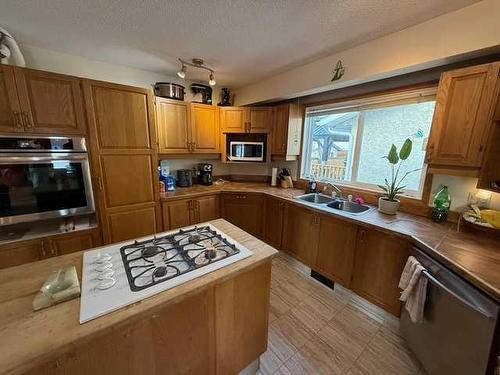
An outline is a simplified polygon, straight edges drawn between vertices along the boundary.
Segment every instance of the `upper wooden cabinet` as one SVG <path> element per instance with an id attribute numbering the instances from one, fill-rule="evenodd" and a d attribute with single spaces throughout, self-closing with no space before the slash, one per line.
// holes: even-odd
<path id="1" fill-rule="evenodd" d="M 157 219 L 160 211 L 157 171 L 158 161 L 156 147 L 156 133 L 154 123 L 154 109 L 152 92 L 145 89 L 102 82 L 85 80 L 83 85 L 85 100 L 89 122 L 91 161 L 99 216 L 105 243 L 111 243 L 152 234 L 161 229 L 161 221 Z"/>
<path id="2" fill-rule="evenodd" d="M 494 104 L 498 88 L 497 84 L 500 68 L 500 63 L 493 63 L 460 69 L 443 73 L 439 85 L 432 128 L 427 150 L 428 163 L 432 172 L 438 172 L 443 169 L 462 169 L 456 174 L 464 174 L 477 175 L 481 164 L 491 123 Z"/>
<path id="3" fill-rule="evenodd" d="M 318 247 L 316 259 L 313 268 L 320 273 L 330 279 L 343 285 L 344 287 L 349 288 L 351 283 L 351 279 L 354 262 L 355 249 L 356 245 L 357 225 L 335 218 L 330 215 L 321 215 L 320 223 Z"/>
<path id="4" fill-rule="evenodd" d="M 478 184 L 478 188 L 490 190 L 494 192 L 500 193 L 500 94 L 499 92 L 497 102 L 489 137 L 485 156 L 482 167 Z"/>
<path id="5" fill-rule="evenodd" d="M 302 116 L 302 108 L 297 104 L 286 104 L 275 107 L 275 122 L 272 131 L 271 153 L 273 159 L 284 160 L 296 160 L 298 155 L 300 155 L 300 151 L 303 119 Z"/>
<path id="6" fill-rule="evenodd" d="M 214 153 L 219 153 L 219 127 L 217 111 L 217 107 L 209 105 L 184 102 L 156 97 L 156 111 L 158 135 L 159 151 L 162 154 Z"/>
<path id="7" fill-rule="evenodd" d="M 309 267 L 313 267 L 315 262 L 318 243 L 320 224 L 320 215 L 306 208 L 296 206 L 292 204 L 287 204 L 285 211 L 284 240 L 283 249 L 289 253 Z"/>
<path id="8" fill-rule="evenodd" d="M 402 270 L 409 254 L 409 245 L 406 240 L 393 235 L 387 234 L 374 230 L 360 229 L 357 236 L 356 245 L 356 251 L 352 283 L 352 289 L 359 295 L 380 306 L 395 315 L 399 317 L 401 304 L 399 300 L 400 292 L 398 285 Z"/>
<path id="9" fill-rule="evenodd" d="M 271 131 L 274 120 L 274 113 L 273 108 L 269 107 L 220 107 L 220 123 L 222 132 L 229 133 L 268 133 Z"/>
<path id="10" fill-rule="evenodd" d="M 30 132 L 40 134 L 67 135 L 82 135 L 86 133 L 86 124 L 80 82 L 80 78 L 35 70 L 0 65 L 0 130 L 6 132 Z"/>
<path id="11" fill-rule="evenodd" d="M 24 131 L 23 115 L 21 109 L 18 97 L 14 73 L 14 68 L 10 66 L 0 64 L 0 131 L 5 132 L 20 132 Z"/>

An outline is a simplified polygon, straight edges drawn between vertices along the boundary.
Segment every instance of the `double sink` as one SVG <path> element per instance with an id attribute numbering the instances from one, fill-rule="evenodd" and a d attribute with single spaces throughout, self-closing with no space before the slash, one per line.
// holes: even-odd
<path id="1" fill-rule="evenodd" d="M 302 195 L 296 197 L 297 200 L 310 203 L 316 204 L 319 208 L 332 209 L 336 211 L 341 211 L 353 215 L 360 215 L 367 212 L 372 208 L 369 206 L 352 202 L 341 198 L 333 198 L 329 196 L 319 193 L 310 193 Z"/>

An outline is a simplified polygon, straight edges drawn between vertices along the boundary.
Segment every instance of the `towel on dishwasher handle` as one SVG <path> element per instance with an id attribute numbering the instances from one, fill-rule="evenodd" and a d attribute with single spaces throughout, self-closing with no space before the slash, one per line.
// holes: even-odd
<path id="1" fill-rule="evenodd" d="M 413 323 L 420 323 L 423 319 L 423 314 L 426 297 L 427 285 L 427 278 L 422 273 L 425 269 L 414 256 L 410 256 L 407 261 L 402 273 L 398 287 L 403 290 L 400 297 L 401 301 L 405 302 L 405 308 L 408 312 Z"/>

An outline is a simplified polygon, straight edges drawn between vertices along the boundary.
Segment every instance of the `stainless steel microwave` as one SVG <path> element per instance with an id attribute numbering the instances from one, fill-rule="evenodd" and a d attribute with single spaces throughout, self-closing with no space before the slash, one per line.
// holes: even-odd
<path id="1" fill-rule="evenodd" d="M 0 140 L 0 226 L 24 222 L 41 220 L 52 218 L 88 214 L 95 211 L 85 139 L 80 137 L 50 137 L 2 136 Z"/>
<path id="2" fill-rule="evenodd" d="M 229 149 L 229 160 L 234 161 L 250 161 L 261 162 L 265 160 L 264 155 L 264 142 L 257 142 L 235 141 L 231 141 Z"/>

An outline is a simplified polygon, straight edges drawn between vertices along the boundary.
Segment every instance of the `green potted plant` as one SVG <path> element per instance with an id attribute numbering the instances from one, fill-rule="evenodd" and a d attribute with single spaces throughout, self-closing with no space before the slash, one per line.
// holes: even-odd
<path id="1" fill-rule="evenodd" d="M 408 171 L 401 177 L 399 177 L 399 173 L 404 160 L 408 159 L 412 150 L 412 142 L 410 139 L 406 139 L 399 152 L 393 143 L 387 156 L 384 156 L 390 164 L 391 168 L 391 173 L 390 180 L 387 178 L 384 179 L 384 185 L 377 185 L 383 190 L 385 194 L 379 198 L 379 206 L 378 210 L 383 213 L 392 215 L 396 214 L 400 204 L 399 196 L 403 193 L 406 186 L 402 184 L 408 175 L 419 170 L 420 169 L 416 169 Z"/>

